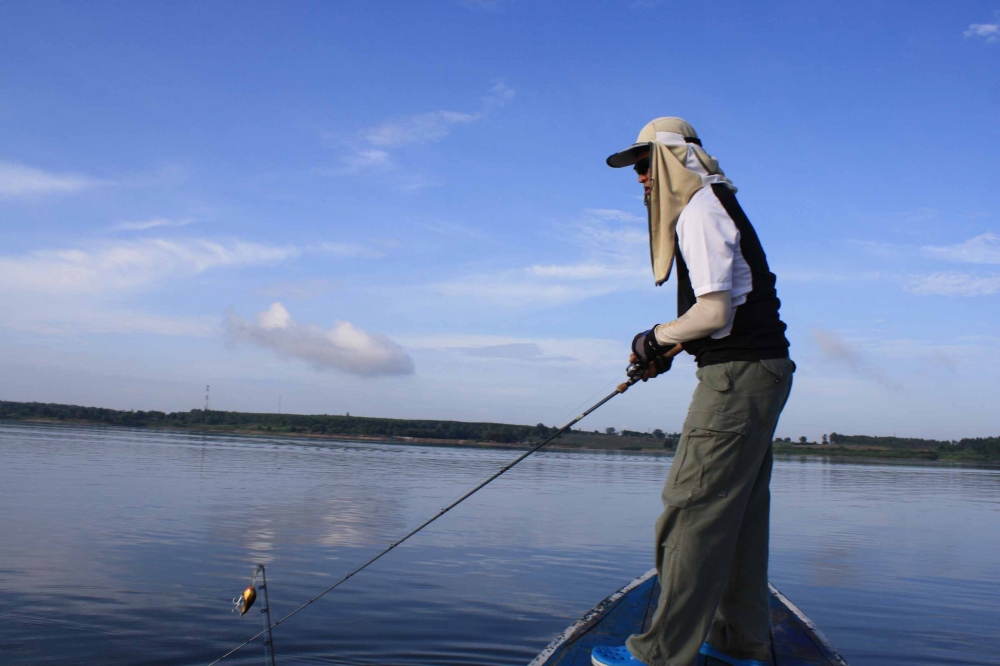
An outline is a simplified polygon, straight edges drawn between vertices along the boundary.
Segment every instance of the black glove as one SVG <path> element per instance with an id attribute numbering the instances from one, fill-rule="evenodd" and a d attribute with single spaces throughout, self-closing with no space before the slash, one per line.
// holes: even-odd
<path id="1" fill-rule="evenodd" d="M 643 381 L 665 373 L 670 370 L 674 356 L 664 356 L 662 355 L 657 357 L 652 361 L 651 366 L 643 376 Z"/>
<path id="2" fill-rule="evenodd" d="M 662 346 L 657 342 L 654 331 L 656 327 L 635 335 L 632 344 L 632 351 L 637 357 L 639 362 L 643 364 L 647 364 L 670 349 Z"/>
<path id="3" fill-rule="evenodd" d="M 636 362 L 630 365 L 627 369 L 627 373 L 629 377 L 636 380 L 640 379 L 644 382 L 670 370 L 674 356 L 661 355 L 648 362 Z"/>

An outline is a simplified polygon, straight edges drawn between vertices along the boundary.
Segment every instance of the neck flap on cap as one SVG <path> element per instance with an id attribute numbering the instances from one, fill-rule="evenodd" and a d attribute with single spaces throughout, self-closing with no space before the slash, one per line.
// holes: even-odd
<path id="1" fill-rule="evenodd" d="M 638 135 L 637 143 L 648 143 L 650 147 L 650 174 L 652 186 L 647 202 L 651 260 L 655 283 L 658 287 L 666 282 L 671 273 L 676 247 L 676 226 L 681 212 L 696 192 L 710 183 L 723 183 L 736 192 L 736 187 L 726 178 L 716 159 L 705 152 L 693 127 L 681 118 L 661 117 L 649 122 Z"/>

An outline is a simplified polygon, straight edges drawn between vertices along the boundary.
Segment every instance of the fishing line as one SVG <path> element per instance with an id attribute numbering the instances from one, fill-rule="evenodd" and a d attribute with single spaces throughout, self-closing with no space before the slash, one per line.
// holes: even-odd
<path id="1" fill-rule="evenodd" d="M 590 403 L 600 395 L 606 393 L 613 386 L 617 386 L 618 382 L 609 382 L 603 384 L 591 394 L 575 403 L 569 408 L 562 412 L 556 422 L 562 421 L 577 413 L 586 405 Z"/>
<path id="2" fill-rule="evenodd" d="M 626 391 L 641 379 L 641 369 L 634 365 L 629 367 L 629 380 L 618 385 L 615 390 L 560 428 L 552 435 L 539 444 L 534 446 L 511 462 L 503 466 L 499 470 L 443 508 L 436 514 L 425 521 L 367 561 L 322 591 L 271 624 L 266 628 L 246 640 L 207 665 L 213 666 L 227 658 L 266 633 L 286 621 L 377 561 L 416 534 L 537 451 L 567 431 L 574 425 L 618 395 Z M 672 357 L 681 351 L 682 346 L 678 345 L 664 355 Z"/>

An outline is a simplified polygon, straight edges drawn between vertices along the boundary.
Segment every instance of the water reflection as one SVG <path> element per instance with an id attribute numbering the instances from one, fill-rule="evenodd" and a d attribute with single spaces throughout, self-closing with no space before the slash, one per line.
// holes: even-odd
<path id="1" fill-rule="evenodd" d="M 0 641 L 5 647 L 3 663 L 204 663 L 257 630 L 258 622 L 233 617 L 229 601 L 245 584 L 256 562 L 267 563 L 273 610 L 280 615 L 334 581 L 514 457 L 510 451 L 342 443 L 284 438 L 209 436 L 167 432 L 0 424 L 0 590 Z M 652 564 L 650 539 L 669 458 L 551 452 L 536 456 L 278 631 L 275 640 L 282 660 L 369 664 L 524 664 L 554 635 L 606 594 Z M 773 487 L 772 578 L 856 664 L 997 663 L 1000 583 L 1000 473 L 994 470 L 789 460 L 776 463 Z M 232 663 L 259 663 L 258 645 Z"/>

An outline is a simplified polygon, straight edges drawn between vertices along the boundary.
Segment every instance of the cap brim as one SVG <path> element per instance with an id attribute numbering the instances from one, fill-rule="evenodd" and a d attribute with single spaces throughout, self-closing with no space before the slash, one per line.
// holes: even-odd
<path id="1" fill-rule="evenodd" d="M 609 167 L 620 168 L 634 165 L 639 160 L 642 153 L 649 151 L 650 145 L 648 142 L 634 144 L 630 147 L 624 150 L 609 156 L 606 161 Z"/>

